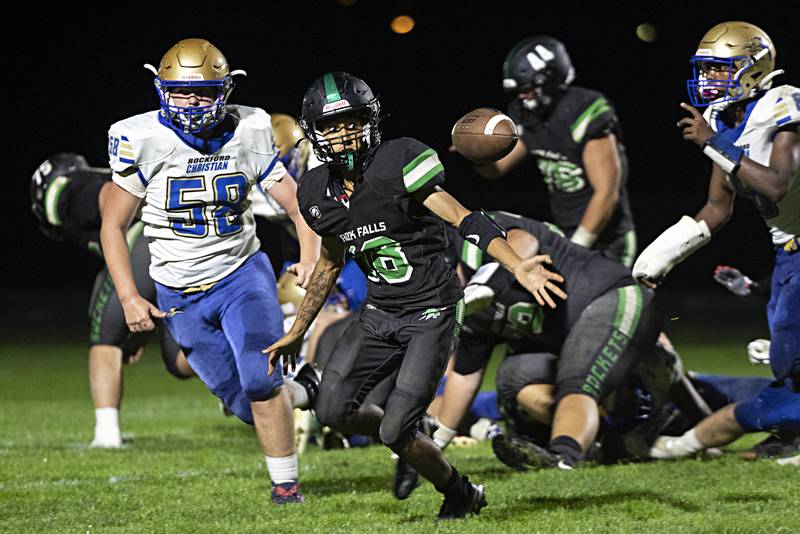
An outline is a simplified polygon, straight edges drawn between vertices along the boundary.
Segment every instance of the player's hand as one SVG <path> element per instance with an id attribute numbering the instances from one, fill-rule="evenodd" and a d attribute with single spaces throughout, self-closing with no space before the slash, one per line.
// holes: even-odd
<path id="1" fill-rule="evenodd" d="M 301 261 L 288 267 L 287 270 L 297 276 L 296 284 L 306 290 L 315 266 L 315 262 L 305 261 Z"/>
<path id="2" fill-rule="evenodd" d="M 155 324 L 151 318 L 163 318 L 167 315 L 153 304 L 136 294 L 135 296 L 128 298 L 121 302 L 123 307 L 127 326 L 131 332 L 141 332 L 150 331 L 155 328 Z"/>
<path id="3" fill-rule="evenodd" d="M 719 283 L 728 289 L 731 293 L 744 300 L 748 300 L 752 293 L 752 280 L 735 268 L 721 265 L 716 267 L 713 277 Z"/>
<path id="4" fill-rule="evenodd" d="M 770 365 L 770 359 L 769 355 L 771 342 L 765 339 L 756 339 L 748 344 L 747 348 L 749 361 L 754 364 L 766 365 Z"/>
<path id="5" fill-rule="evenodd" d="M 541 306 L 546 304 L 552 308 L 556 308 L 556 304 L 549 292 L 564 300 L 568 297 L 562 289 L 555 285 L 555 282 L 563 283 L 564 279 L 560 274 L 552 272 L 545 268 L 544 264 L 553 264 L 549 255 L 538 255 L 531 258 L 526 259 L 520 262 L 514 269 L 514 275 L 517 281 L 530 292 Z"/>
<path id="6" fill-rule="evenodd" d="M 304 335 L 298 335 L 294 334 L 290 332 L 261 352 L 264 354 L 269 354 L 268 375 L 272 375 L 279 360 L 282 359 L 283 367 L 283 373 L 286 374 L 291 370 L 295 370 L 297 366 L 297 357 L 302 347 Z"/>
<path id="7" fill-rule="evenodd" d="M 691 116 L 682 118 L 677 124 L 678 128 L 683 128 L 683 139 L 694 142 L 702 148 L 708 139 L 715 134 L 702 115 L 697 109 L 690 105 L 682 102 L 680 106 L 685 110 L 689 112 Z"/>

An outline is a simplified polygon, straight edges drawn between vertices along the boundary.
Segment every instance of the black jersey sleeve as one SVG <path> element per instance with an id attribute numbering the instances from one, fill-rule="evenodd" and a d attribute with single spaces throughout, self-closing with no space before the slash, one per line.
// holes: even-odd
<path id="1" fill-rule="evenodd" d="M 617 117 L 612 105 L 604 95 L 595 91 L 586 91 L 581 104 L 579 113 L 570 126 L 572 137 L 577 144 L 582 145 L 593 139 L 601 138 L 617 130 Z"/>
<path id="2" fill-rule="evenodd" d="M 424 144 L 412 138 L 402 138 L 396 142 L 402 143 L 402 151 L 403 161 L 402 173 L 403 189 L 406 194 L 412 194 L 420 190 L 429 189 L 444 183 L 445 179 L 444 168 L 436 151 Z"/>
<path id="3" fill-rule="evenodd" d="M 347 209 L 327 192 L 329 173 L 328 168 L 323 165 L 310 170 L 303 175 L 299 181 L 297 193 L 298 209 L 309 226 L 314 232 L 323 237 L 329 236 L 339 232 L 346 216 L 341 213 Z"/>

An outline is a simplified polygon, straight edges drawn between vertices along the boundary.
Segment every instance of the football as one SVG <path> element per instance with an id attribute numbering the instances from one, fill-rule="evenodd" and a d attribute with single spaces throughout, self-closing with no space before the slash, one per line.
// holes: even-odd
<path id="1" fill-rule="evenodd" d="M 491 108 L 478 108 L 461 117 L 454 125 L 452 131 L 452 142 L 456 150 L 462 155 L 474 163 L 486 163 L 498 160 L 509 154 L 516 144 L 518 139 L 516 126 L 510 118 L 498 110 Z"/>

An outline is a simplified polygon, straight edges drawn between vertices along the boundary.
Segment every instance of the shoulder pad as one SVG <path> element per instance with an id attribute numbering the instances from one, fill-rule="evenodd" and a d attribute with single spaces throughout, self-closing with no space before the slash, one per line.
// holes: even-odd
<path id="1" fill-rule="evenodd" d="M 236 135 L 240 137 L 242 145 L 253 152 L 265 155 L 271 155 L 275 153 L 273 134 L 270 115 L 261 108 L 238 105 L 228 106 L 228 112 L 236 118 L 238 123 L 237 128 Z"/>
<path id="2" fill-rule="evenodd" d="M 784 85 L 768 90 L 754 108 L 748 121 L 753 128 L 779 128 L 787 125 L 800 123 L 800 89 L 789 85 Z"/>
<path id="3" fill-rule="evenodd" d="M 108 140 L 109 166 L 116 172 L 123 174 L 133 169 L 162 160 L 171 154 L 175 149 L 180 139 L 158 122 L 158 111 L 153 111 L 142 114 L 136 115 L 113 124 L 109 129 Z"/>
<path id="4" fill-rule="evenodd" d="M 573 103 L 570 107 L 569 125 L 574 143 L 581 143 L 586 139 L 590 139 L 599 134 L 596 130 L 605 130 L 609 121 L 613 122 L 614 118 L 613 108 L 607 98 L 600 92 L 579 87 L 571 87 L 565 98 L 572 97 Z M 602 118 L 602 124 L 592 124 L 605 115 L 607 118 Z"/>

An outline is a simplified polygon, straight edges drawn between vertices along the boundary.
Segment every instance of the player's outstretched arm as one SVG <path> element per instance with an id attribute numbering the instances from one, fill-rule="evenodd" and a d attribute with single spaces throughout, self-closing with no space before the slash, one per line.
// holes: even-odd
<path id="1" fill-rule="evenodd" d="M 540 305 L 546 304 L 553 308 L 557 307 L 549 292 L 564 300 L 568 296 L 554 282 L 563 282 L 563 277 L 546 269 L 543 264 L 552 262 L 548 256 L 537 256 L 522 260 L 506 241 L 506 232 L 482 211 L 470 212 L 453 197 L 437 186 L 435 189 L 416 192 L 414 198 L 435 214 L 458 229 L 463 238 L 487 252 L 505 268 L 513 273 L 518 282 L 532 294 Z"/>
<path id="2" fill-rule="evenodd" d="M 310 277 L 316 263 L 320 256 L 320 245 L 321 239 L 308 225 L 300 213 L 296 197 L 297 191 L 296 181 L 287 174 L 268 189 L 268 193 L 279 203 L 295 226 L 300 247 L 300 261 L 287 269 L 297 275 L 297 284 L 304 288 L 308 288 Z"/>
<path id="3" fill-rule="evenodd" d="M 712 170 L 707 201 L 694 218 L 683 216 L 677 223 L 666 230 L 641 253 L 634 264 L 632 272 L 634 277 L 648 287 L 655 288 L 674 267 L 710 240 L 712 234 L 722 227 L 732 215 L 734 194 L 726 181 L 724 171 L 715 163 Z"/>
<path id="4" fill-rule="evenodd" d="M 581 221 L 570 241 L 590 249 L 613 215 L 619 198 L 619 192 L 622 170 L 616 137 L 613 133 L 603 137 L 590 140 L 583 149 L 582 159 L 588 180 L 593 189 L 593 193 L 582 216 Z"/>
<path id="5" fill-rule="evenodd" d="M 127 231 L 139 207 L 140 199 L 112 182 L 107 187 L 108 191 L 104 196 L 103 202 L 100 206 L 102 221 L 100 235 L 105 260 L 124 311 L 127 324 L 132 333 L 152 330 L 156 327 L 151 317 L 163 318 L 165 314 L 152 304 L 139 295 L 133 276 L 126 236 Z"/>
<path id="6" fill-rule="evenodd" d="M 277 362 L 282 358 L 285 372 L 296 366 L 296 358 L 301 349 L 305 334 L 316 317 L 326 300 L 344 264 L 345 250 L 337 237 L 322 238 L 321 254 L 311 275 L 306 293 L 297 313 L 296 318 L 289 332 L 261 353 L 269 354 L 269 375 L 273 372 Z"/>

